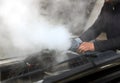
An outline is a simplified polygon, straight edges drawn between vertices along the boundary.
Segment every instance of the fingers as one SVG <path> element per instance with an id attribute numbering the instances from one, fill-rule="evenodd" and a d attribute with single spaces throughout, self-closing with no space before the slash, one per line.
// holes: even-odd
<path id="1" fill-rule="evenodd" d="M 95 49 L 94 48 L 94 44 L 91 42 L 83 42 L 79 47 L 77 51 L 79 53 L 83 53 L 89 51 L 94 51 Z"/>
<path id="2" fill-rule="evenodd" d="M 87 51 L 87 49 L 85 45 L 85 42 L 83 42 L 78 49 L 77 52 L 81 53 L 85 53 L 83 52 Z"/>
<path id="3" fill-rule="evenodd" d="M 105 0 L 105 2 L 108 2 L 110 0 Z"/>
<path id="4" fill-rule="evenodd" d="M 104 1 L 109 3 L 113 2 L 113 0 L 106 0 Z"/>

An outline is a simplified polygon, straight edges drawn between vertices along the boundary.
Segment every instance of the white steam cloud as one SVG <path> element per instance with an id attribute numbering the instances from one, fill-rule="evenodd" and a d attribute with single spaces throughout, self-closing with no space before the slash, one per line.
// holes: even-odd
<path id="1" fill-rule="evenodd" d="M 92 7 L 93 9 L 95 2 L 98 0 L 40 0 L 40 11 L 43 11 L 39 13 L 41 13 L 41 14 L 50 20 L 54 22 L 60 23 L 66 25 L 66 27 L 70 29 L 70 33 L 71 32 L 75 35 L 80 35 L 82 31 L 84 31 L 85 24 L 87 23 L 89 16 L 91 13 Z"/>
<path id="2" fill-rule="evenodd" d="M 39 14 L 39 9 L 40 11 L 39 4 L 39 0 L 0 0 L 0 43 L 1 55 L 8 56 L 16 56 L 20 55 L 29 54 L 40 51 L 43 49 L 49 49 L 61 51 L 64 51 L 68 49 L 70 45 L 70 34 L 66 28 L 65 29 L 63 25 L 52 24 L 50 23 Z"/>

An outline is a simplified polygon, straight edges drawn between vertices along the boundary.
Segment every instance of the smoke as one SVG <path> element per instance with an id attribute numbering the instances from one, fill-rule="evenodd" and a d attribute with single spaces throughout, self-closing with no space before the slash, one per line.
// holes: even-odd
<path id="1" fill-rule="evenodd" d="M 1 57 L 15 56 L 31 54 L 35 53 L 44 49 L 49 49 L 54 50 L 63 51 L 67 50 L 70 46 L 70 41 L 71 33 L 74 34 L 80 34 L 80 32 L 84 29 L 83 27 L 87 21 L 87 15 L 90 14 L 90 10 L 91 10 L 93 6 L 89 5 L 94 2 L 96 1 L 94 0 L 47 0 L 0 0 L 0 49 Z"/>
<path id="2" fill-rule="evenodd" d="M 67 50 L 70 46 L 70 34 L 68 30 L 63 25 L 51 23 L 42 16 L 39 12 L 40 9 L 39 4 L 39 0 L 0 0 L 0 40 L 1 46 L 0 44 L 1 53 L 2 55 L 7 56 L 16 56 L 29 54 L 34 53 L 40 51 L 44 49 L 50 49 L 54 50 L 63 51 Z"/>
<path id="3" fill-rule="evenodd" d="M 39 0 L 41 1 L 40 4 L 40 8 L 42 12 L 41 13 L 43 16 L 47 18 L 53 22 L 55 22 L 60 23 L 64 25 L 68 28 L 69 28 L 70 32 L 72 32 L 72 34 L 76 35 L 80 35 L 83 30 L 84 30 L 85 24 L 86 24 L 90 14 L 95 2 L 97 1 L 95 0 Z"/>

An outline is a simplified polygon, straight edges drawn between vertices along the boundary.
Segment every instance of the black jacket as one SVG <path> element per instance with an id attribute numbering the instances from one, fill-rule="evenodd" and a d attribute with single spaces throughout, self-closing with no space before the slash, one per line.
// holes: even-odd
<path id="1" fill-rule="evenodd" d="M 119 2 L 115 4 L 105 3 L 104 4 L 104 5 L 98 18 L 92 26 L 79 37 L 84 41 L 89 41 L 95 39 L 100 33 L 105 32 L 107 34 L 107 38 L 108 40 L 95 41 L 94 43 L 95 47 L 95 50 L 98 51 L 114 50 L 120 49 L 120 2 Z"/>

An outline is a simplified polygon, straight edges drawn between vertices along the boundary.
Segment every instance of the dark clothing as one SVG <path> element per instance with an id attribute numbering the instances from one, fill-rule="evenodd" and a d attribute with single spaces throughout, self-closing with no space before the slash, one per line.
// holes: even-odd
<path id="1" fill-rule="evenodd" d="M 104 5 L 98 18 L 94 24 L 86 31 L 85 31 L 80 37 L 82 40 L 87 42 L 88 41 L 95 39 L 100 33 L 105 32 L 107 36 L 107 40 L 99 40 L 94 42 L 96 52 L 97 51 L 102 51 L 111 50 L 115 50 L 120 49 L 120 3 L 112 4 L 108 3 L 104 3 Z"/>

